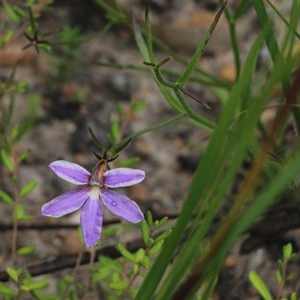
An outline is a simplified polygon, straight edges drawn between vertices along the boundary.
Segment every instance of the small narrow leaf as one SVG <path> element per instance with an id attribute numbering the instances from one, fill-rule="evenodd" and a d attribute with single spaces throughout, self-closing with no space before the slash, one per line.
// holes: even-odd
<path id="1" fill-rule="evenodd" d="M 0 294 L 2 295 L 11 296 L 15 296 L 15 292 L 10 288 L 6 285 L 4 283 L 0 282 Z"/>
<path id="2" fill-rule="evenodd" d="M 109 149 L 109 153 L 110 151 L 113 155 L 117 154 L 127 147 L 127 146 L 132 140 L 132 138 L 126 138 L 114 146 Z"/>
<path id="3" fill-rule="evenodd" d="M 21 162 L 25 160 L 26 158 L 27 160 L 27 158 L 30 154 L 31 153 L 30 150 L 26 150 L 28 151 L 24 151 L 20 156 L 19 155 L 18 162 Z"/>
<path id="4" fill-rule="evenodd" d="M 172 230 L 173 229 L 169 229 L 167 230 L 161 234 L 156 238 L 154 239 L 154 243 L 159 243 L 157 242 L 163 241 L 171 234 Z"/>
<path id="5" fill-rule="evenodd" d="M 289 300 L 297 300 L 298 299 L 296 291 L 295 293 L 294 291 L 291 295 L 291 299 Z"/>
<path id="6" fill-rule="evenodd" d="M 141 248 L 142 249 L 140 249 L 135 253 L 136 263 L 139 263 L 144 259 L 145 255 L 145 250 Z"/>
<path id="7" fill-rule="evenodd" d="M 150 58 L 148 48 L 146 43 L 144 39 L 140 28 L 132 12 L 131 14 L 131 21 L 133 29 L 135 39 L 140 52 L 141 53 L 144 60 L 148 62 L 150 62 Z"/>
<path id="8" fill-rule="evenodd" d="M 75 280 L 74 276 L 70 275 L 67 275 L 63 277 L 63 278 L 66 283 L 71 284 L 75 282 Z"/>
<path id="9" fill-rule="evenodd" d="M 162 241 L 161 241 L 157 243 L 149 250 L 148 255 L 151 256 L 158 252 L 162 247 L 164 243 L 163 239 Z"/>
<path id="10" fill-rule="evenodd" d="M 14 171 L 14 165 L 13 161 L 5 149 L 2 149 L 1 152 L 1 157 L 3 162 L 9 171 L 12 172 Z"/>
<path id="11" fill-rule="evenodd" d="M 167 222 L 168 218 L 166 217 L 165 217 L 160 220 L 155 221 L 154 225 L 155 225 L 156 228 L 160 228 L 161 227 Z"/>
<path id="12" fill-rule="evenodd" d="M 17 252 L 20 255 L 29 255 L 34 253 L 35 251 L 35 247 L 33 246 L 25 246 L 20 248 L 19 248 Z"/>
<path id="13" fill-rule="evenodd" d="M 136 113 L 140 111 L 146 107 L 147 106 L 147 102 L 144 100 L 140 101 L 132 101 L 130 104 L 130 110 L 134 113 Z"/>
<path id="14" fill-rule="evenodd" d="M 141 159 L 139 157 L 135 156 L 133 157 L 131 157 L 118 162 L 118 167 L 127 167 L 135 165 L 139 163 Z"/>
<path id="15" fill-rule="evenodd" d="M 13 205 L 14 202 L 12 198 L 10 197 L 12 196 L 10 196 L 2 190 L 0 188 L 0 200 L 1 200 L 6 203 L 10 205 Z"/>
<path id="16" fill-rule="evenodd" d="M 153 224 L 154 226 L 153 222 L 153 218 L 151 212 L 152 211 L 147 211 L 146 218 L 146 219 L 148 223 L 150 228 L 153 228 Z"/>
<path id="17" fill-rule="evenodd" d="M 26 285 L 28 284 L 24 284 L 22 285 L 21 286 L 21 290 L 27 292 L 31 291 L 30 290 L 28 286 Z"/>
<path id="18" fill-rule="evenodd" d="M 20 18 L 16 12 L 15 11 L 14 7 L 10 4 L 3 0 L 3 3 L 2 1 L 5 10 L 7 14 L 14 23 L 18 24 L 20 22 Z"/>
<path id="19" fill-rule="evenodd" d="M 25 196 L 30 192 L 37 186 L 37 182 L 36 181 L 32 179 L 33 180 L 30 180 L 21 188 L 20 193 L 19 193 L 21 197 L 24 197 Z"/>
<path id="20" fill-rule="evenodd" d="M 28 7 L 28 11 L 30 23 L 31 29 L 33 32 L 36 32 L 37 30 L 33 14 L 31 7 Z"/>
<path id="21" fill-rule="evenodd" d="M 282 276 L 280 271 L 278 269 L 276 272 L 276 278 L 278 283 L 281 284 L 282 282 Z"/>
<path id="22" fill-rule="evenodd" d="M 26 18 L 27 16 L 26 12 L 22 9 L 17 6 L 15 6 L 14 9 L 15 13 L 22 18 Z"/>
<path id="23" fill-rule="evenodd" d="M 106 145 L 94 134 L 93 130 L 89 127 L 88 128 L 89 132 L 92 138 L 92 139 L 94 142 L 99 148 L 103 153 L 106 149 Z"/>
<path id="24" fill-rule="evenodd" d="M 143 242 L 144 240 L 145 245 L 148 245 L 150 236 L 149 235 L 149 228 L 147 223 L 144 219 L 144 221 L 142 221 L 141 227 Z"/>
<path id="25" fill-rule="evenodd" d="M 48 285 L 48 281 L 45 279 L 43 280 L 42 280 L 34 282 L 27 283 L 26 286 L 30 291 L 43 288 L 47 286 Z"/>
<path id="26" fill-rule="evenodd" d="M 259 275 L 255 272 L 254 271 L 250 271 L 249 275 L 249 279 L 254 288 L 256 289 L 258 293 L 262 296 L 264 300 L 272 300 L 272 297 L 266 285 Z"/>
<path id="27" fill-rule="evenodd" d="M 19 275 L 16 269 L 15 269 L 8 267 L 6 270 L 6 271 L 12 280 L 16 282 L 18 281 Z"/>
<path id="28" fill-rule="evenodd" d="M 14 34 L 15 33 L 11 30 L 10 30 L 8 31 L 7 31 L 5 35 L 1 44 L 0 45 L 1 45 L 5 44 L 11 40 Z"/>
<path id="29" fill-rule="evenodd" d="M 32 220 L 32 216 L 26 215 L 24 208 L 25 207 L 21 204 L 18 204 L 17 207 L 16 211 L 15 211 L 17 219 L 17 220 L 22 221 L 27 221 Z"/>
<path id="30" fill-rule="evenodd" d="M 142 261 L 142 266 L 146 268 L 149 268 L 151 264 L 151 262 L 148 256 L 145 256 Z"/>
<path id="31" fill-rule="evenodd" d="M 117 281 L 112 283 L 111 282 L 110 287 L 111 289 L 120 291 L 125 289 L 126 287 L 127 289 L 128 284 L 126 282 L 122 281 Z"/>
<path id="32" fill-rule="evenodd" d="M 134 254 L 133 254 L 126 249 L 123 244 L 119 243 L 117 246 L 117 250 L 120 252 L 123 257 L 134 263 L 136 262 L 136 260 Z"/>
<path id="33" fill-rule="evenodd" d="M 113 120 L 111 124 L 111 136 L 112 138 L 114 143 L 119 140 L 120 136 L 120 125 L 118 121 L 114 120 Z"/>
<path id="34" fill-rule="evenodd" d="M 283 257 L 285 261 L 291 260 L 290 259 L 292 255 L 293 249 L 291 243 L 286 244 L 288 245 L 284 245 L 283 250 Z"/>

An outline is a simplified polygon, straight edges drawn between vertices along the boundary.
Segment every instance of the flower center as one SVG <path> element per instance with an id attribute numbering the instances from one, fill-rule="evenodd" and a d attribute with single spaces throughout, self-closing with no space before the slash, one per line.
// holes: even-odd
<path id="1" fill-rule="evenodd" d="M 104 184 L 103 176 L 105 172 L 107 169 L 107 161 L 105 160 L 100 160 L 98 164 L 96 166 L 91 176 L 89 181 L 89 185 L 96 186 L 102 188 Z"/>

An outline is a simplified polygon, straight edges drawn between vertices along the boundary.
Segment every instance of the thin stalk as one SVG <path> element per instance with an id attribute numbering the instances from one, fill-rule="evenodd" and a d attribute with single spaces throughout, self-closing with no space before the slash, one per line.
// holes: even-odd
<path id="1" fill-rule="evenodd" d="M 185 83 L 187 83 L 192 74 L 203 53 L 205 48 L 209 41 L 214 31 L 223 12 L 229 0 L 225 0 L 216 15 L 213 21 L 201 42 L 199 44 L 187 67 L 180 78 L 178 79 L 177 84 L 182 88 Z"/>
<path id="2" fill-rule="evenodd" d="M 187 113 L 182 113 L 173 118 L 167 120 L 152 126 L 146 128 L 138 131 L 126 137 L 126 139 L 133 139 L 139 136 L 152 131 L 156 131 L 156 130 L 174 123 L 181 121 L 188 116 Z"/>
<path id="3" fill-rule="evenodd" d="M 225 9 L 224 15 L 226 16 L 229 26 L 229 30 L 231 42 L 234 58 L 236 73 L 236 79 L 239 77 L 241 65 L 240 58 L 240 53 L 237 39 L 236 30 L 236 21 L 232 15 L 230 13 L 228 9 Z"/>
<path id="4" fill-rule="evenodd" d="M 150 63 L 155 63 L 155 59 L 153 51 L 153 42 L 151 26 L 149 15 L 150 7 L 150 1 L 148 0 L 146 0 L 145 7 L 146 5 L 145 12 L 145 26 L 146 42 L 148 50 L 150 61 Z"/>
<path id="5" fill-rule="evenodd" d="M 73 270 L 72 271 L 72 276 L 75 278 L 79 270 L 79 268 L 81 264 L 82 258 L 85 251 L 85 246 L 83 245 L 79 253 L 78 254 L 77 258 L 76 263 Z M 62 300 L 66 300 L 69 299 L 68 294 L 69 291 L 71 287 L 76 281 L 74 279 L 74 282 L 68 284 L 67 288 L 66 288 L 61 297 Z"/>
<path id="6" fill-rule="evenodd" d="M 18 214 L 17 216 L 18 207 L 20 200 L 19 192 L 20 190 L 19 181 L 16 179 L 16 183 L 15 181 L 14 184 L 14 195 L 13 214 L 13 222 L 12 239 L 11 243 L 12 253 L 12 265 L 13 265 L 17 264 L 17 248 L 18 228 Z M 15 168 L 12 181 L 15 178 L 19 178 L 17 176 L 16 166 Z"/>
<path id="7" fill-rule="evenodd" d="M 296 35 L 298 39 L 300 39 L 300 35 L 295 28 L 291 27 L 290 23 L 288 22 L 276 7 L 270 0 L 267 0 L 268 3 L 272 8 L 278 16 L 285 24 L 285 25 L 293 31 L 294 35 Z"/>
<path id="8" fill-rule="evenodd" d="M 178 99 L 183 107 L 190 118 L 194 120 L 200 124 L 204 125 L 205 127 L 209 129 L 213 129 L 215 127 L 214 124 L 205 119 L 201 117 L 193 111 L 191 107 L 186 103 L 185 99 L 182 94 L 182 93 L 179 88 L 175 88 L 174 91 Z"/>

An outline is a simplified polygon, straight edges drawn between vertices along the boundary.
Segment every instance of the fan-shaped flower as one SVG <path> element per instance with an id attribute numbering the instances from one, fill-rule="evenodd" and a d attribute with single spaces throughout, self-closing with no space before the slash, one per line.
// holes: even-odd
<path id="1" fill-rule="evenodd" d="M 101 238 L 102 218 L 102 209 L 99 199 L 102 199 L 103 204 L 114 214 L 131 223 L 138 223 L 144 219 L 143 214 L 136 203 L 127 197 L 112 190 L 114 188 L 129 186 L 139 183 L 145 178 L 145 172 L 141 170 L 128 168 L 118 168 L 107 171 L 107 162 L 101 159 L 96 166 L 92 174 L 84 168 L 77 164 L 62 160 L 52 162 L 49 166 L 59 177 L 71 183 L 79 185 L 87 185 L 83 188 L 67 192 L 55 198 L 49 202 L 43 205 L 41 211 L 43 215 L 57 218 L 81 209 L 81 223 L 83 238 L 86 245 L 90 248 L 96 245 Z"/>

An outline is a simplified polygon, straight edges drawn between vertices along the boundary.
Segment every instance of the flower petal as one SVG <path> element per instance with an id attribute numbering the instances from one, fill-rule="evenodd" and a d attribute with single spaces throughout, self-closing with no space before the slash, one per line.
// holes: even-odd
<path id="1" fill-rule="evenodd" d="M 88 189 L 82 189 L 80 190 L 76 190 L 65 193 L 55 198 L 42 206 L 41 211 L 42 215 L 46 216 L 55 217 L 60 217 L 73 212 L 77 210 L 83 206 L 88 197 Z"/>
<path id="2" fill-rule="evenodd" d="M 90 248 L 96 245 L 96 243 L 100 240 L 101 236 L 102 220 L 102 211 L 99 199 L 99 189 L 94 190 L 92 189 L 90 193 L 90 198 L 86 202 L 83 207 L 81 213 L 81 222 L 83 238 L 86 245 Z"/>
<path id="3" fill-rule="evenodd" d="M 103 189 L 101 193 L 101 197 L 104 204 L 112 213 L 131 223 L 137 223 L 143 220 L 144 216 L 137 204 L 126 196 L 110 190 L 105 190 Z"/>
<path id="4" fill-rule="evenodd" d="M 91 173 L 81 166 L 77 164 L 62 160 L 52 162 L 49 166 L 56 175 L 65 180 L 74 184 L 83 185 L 83 184 L 87 184 Z"/>
<path id="5" fill-rule="evenodd" d="M 105 172 L 103 176 L 104 178 L 104 184 L 109 187 L 112 188 L 122 187 L 126 186 L 130 186 L 138 183 L 142 181 L 145 177 L 145 173 L 143 170 L 127 168 L 117 168 Z"/>

